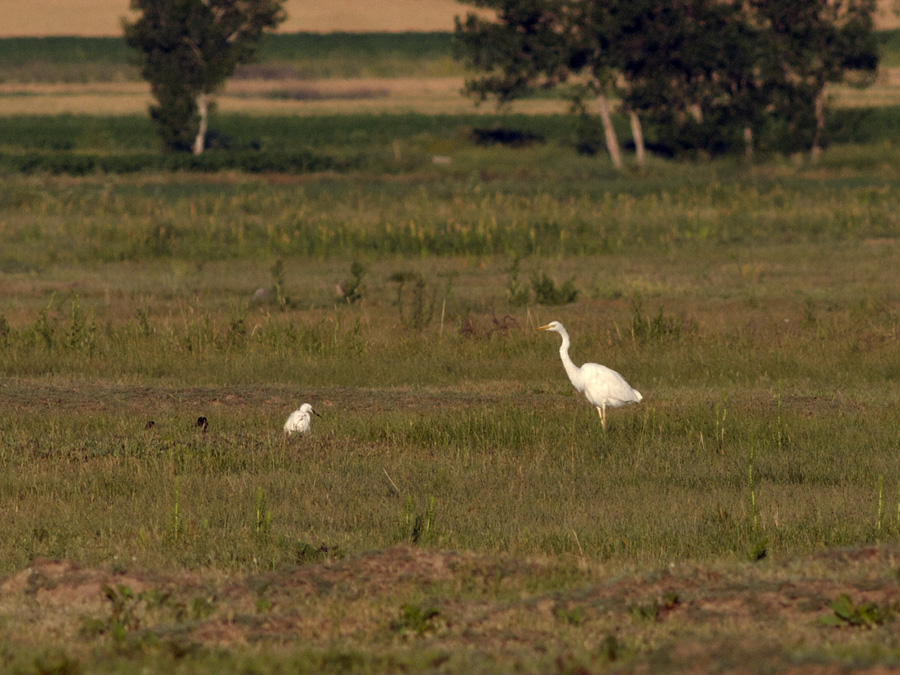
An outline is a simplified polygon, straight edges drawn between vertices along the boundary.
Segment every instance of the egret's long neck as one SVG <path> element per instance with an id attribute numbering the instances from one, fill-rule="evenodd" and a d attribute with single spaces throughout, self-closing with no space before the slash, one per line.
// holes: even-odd
<path id="1" fill-rule="evenodd" d="M 580 391 L 582 390 L 581 375 L 580 368 L 576 366 L 569 356 L 570 339 L 568 333 L 562 328 L 559 332 L 562 338 L 562 343 L 559 351 L 561 359 L 568 376 L 574 387 Z"/>

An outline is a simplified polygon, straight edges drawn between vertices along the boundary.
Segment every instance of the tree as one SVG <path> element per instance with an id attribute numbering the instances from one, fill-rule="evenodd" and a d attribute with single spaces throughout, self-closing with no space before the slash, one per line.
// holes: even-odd
<path id="1" fill-rule="evenodd" d="M 739 5 L 718 0 L 635 0 L 619 3 L 617 32 L 610 42 L 613 62 L 621 75 L 623 107 L 645 118 L 659 139 L 658 144 L 675 154 L 685 148 L 716 153 L 732 145 L 742 127 L 746 127 L 753 114 L 755 100 L 751 96 L 753 37 L 740 19 Z"/>
<path id="2" fill-rule="evenodd" d="M 874 74 L 878 64 L 878 50 L 873 28 L 873 16 L 876 6 L 875 0 L 809 0 L 802 2 L 787 0 L 750 0 L 748 7 L 763 30 L 764 45 L 758 65 L 761 85 L 767 92 L 774 114 L 785 119 L 794 135 L 808 143 L 814 160 L 820 153 L 824 122 L 825 88 L 827 84 L 844 81 L 850 72 Z"/>
<path id="3" fill-rule="evenodd" d="M 596 96 L 607 145 L 614 167 L 621 168 L 622 162 L 604 89 L 610 78 L 608 66 L 604 61 L 606 53 L 594 39 L 598 34 L 584 30 L 585 6 L 578 0 L 468 0 L 466 4 L 493 12 L 492 16 L 468 12 L 464 20 L 456 19 L 454 42 L 456 55 L 481 74 L 466 80 L 466 91 L 480 102 L 493 95 L 501 105 L 536 89 L 548 89 L 576 79 L 580 86 L 572 89 L 574 106 L 582 110 L 585 91 Z"/>
<path id="4" fill-rule="evenodd" d="M 877 48 L 872 25 L 873 0 L 634 0 L 620 5 L 626 10 L 615 45 L 615 60 L 625 82 L 624 105 L 642 113 L 673 152 L 688 148 L 710 152 L 726 152 L 743 143 L 746 155 L 751 156 L 756 132 L 784 125 L 789 132 L 780 139 L 796 147 L 810 147 L 814 158 L 819 153 L 824 125 L 824 96 L 826 84 L 845 80 L 850 73 L 873 73 L 877 65 Z"/>
<path id="5" fill-rule="evenodd" d="M 595 95 L 614 166 L 621 167 L 606 96 L 612 93 L 620 96 L 621 108 L 630 118 L 640 165 L 642 134 L 639 116 L 657 138 L 657 145 L 677 154 L 686 150 L 708 153 L 728 152 L 742 145 L 750 157 L 759 132 L 786 126 L 789 133 L 781 138 L 792 144 L 806 143 L 815 158 L 823 141 L 825 85 L 846 80 L 851 73 L 872 74 L 879 62 L 872 18 L 876 0 L 584 0 L 460 0 L 466 4 L 493 11 L 493 15 L 470 14 L 456 25 L 457 51 L 479 75 L 467 80 L 467 90 L 481 100 L 494 95 L 502 103 L 537 87 L 553 87 L 566 83 L 577 105 Z"/>
<path id="6" fill-rule="evenodd" d="M 253 56 L 264 33 L 284 21 L 283 0 L 132 0 L 131 7 L 141 14 L 133 23 L 124 22 L 126 43 L 140 53 L 142 77 L 149 82 L 156 104 L 150 106 L 150 114 L 166 150 L 203 152 L 211 103 L 209 98 L 233 72 L 238 65 L 247 61 Z"/>

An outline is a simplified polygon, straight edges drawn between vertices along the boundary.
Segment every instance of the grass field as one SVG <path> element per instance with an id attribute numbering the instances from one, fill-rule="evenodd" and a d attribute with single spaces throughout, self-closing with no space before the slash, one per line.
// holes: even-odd
<path id="1" fill-rule="evenodd" d="M 899 665 L 897 568 L 900 534 L 900 309 L 897 108 L 841 104 L 829 112 L 826 150 L 818 163 L 769 151 L 755 159 L 661 160 L 616 173 L 605 157 L 577 155 L 574 119 L 532 100 L 526 113 L 456 108 L 433 89 L 412 104 L 408 87 L 432 78 L 317 81 L 328 96 L 312 97 L 309 82 L 262 79 L 260 71 L 229 86 L 255 97 L 240 114 L 223 103 L 207 164 L 166 165 L 144 114 L 48 114 L 46 87 L 99 99 L 134 82 L 7 82 L 0 126 L 0 643 L 0 671 L 23 673 L 303 673 L 888 672 Z M 568 382 L 558 356 L 558 336 L 533 330 L 553 318 L 567 324 L 575 362 L 598 361 L 619 370 L 645 396 L 642 404 L 610 412 L 609 430 Z M 306 400 L 321 413 L 307 438 L 285 438 L 280 429 L 289 412 Z M 530 141 L 516 147 L 478 143 L 479 132 L 516 131 Z M 394 59 L 382 36 L 367 38 L 384 65 Z M 427 37 L 404 46 L 435 64 Z M 287 38 L 275 63 L 297 59 Z M 323 107 L 295 115 L 300 100 Z M 31 96 L 34 110 L 13 111 Z"/>
<path id="2" fill-rule="evenodd" d="M 831 149 L 820 166 L 710 164 L 684 168 L 659 163 L 647 177 L 616 177 L 601 160 L 539 149 L 473 149 L 467 165 L 394 175 L 268 176 L 5 177 L 0 266 L 3 473 L 0 559 L 9 578 L 5 598 L 7 664 L 31 672 L 61 669 L 191 671 L 236 668 L 379 672 L 408 669 L 553 671 L 642 667 L 658 672 L 691 670 L 706 659 L 727 670 L 736 642 L 761 673 L 774 664 L 894 665 L 892 547 L 900 532 L 897 467 L 900 294 L 893 158 L 862 148 Z M 621 371 L 646 396 L 642 405 L 613 412 L 609 432 L 567 382 L 556 352 L 557 339 L 532 329 L 553 317 L 569 325 L 576 361 L 597 359 Z M 310 438 L 285 440 L 279 430 L 288 411 L 308 400 L 322 413 Z M 558 290 L 568 279 L 579 293 L 575 302 L 556 306 L 542 275 Z M 35 563 L 38 557 L 76 561 L 86 569 Z M 201 414 L 210 420 L 206 434 L 192 424 Z M 357 285 L 362 300 L 340 299 Z"/>
<path id="3" fill-rule="evenodd" d="M 451 58 L 451 32 L 426 33 L 331 33 L 324 35 L 309 32 L 267 35 L 252 63 L 239 67 L 235 79 L 290 80 L 334 79 L 386 77 L 430 77 L 463 76 L 463 67 Z M 0 81 L 8 83 L 69 83 L 82 84 L 142 82 L 133 55 L 121 37 L 89 37 L 55 36 L 51 37 L 13 37 L 0 39 Z"/>

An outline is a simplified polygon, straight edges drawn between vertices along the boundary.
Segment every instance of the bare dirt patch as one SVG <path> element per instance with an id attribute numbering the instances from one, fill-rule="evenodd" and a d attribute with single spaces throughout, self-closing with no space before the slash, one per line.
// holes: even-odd
<path id="1" fill-rule="evenodd" d="M 877 547 L 830 551 L 793 561 L 673 567 L 652 571 L 610 570 L 561 559 L 529 559 L 398 547 L 346 560 L 332 560 L 240 579 L 208 573 L 169 575 L 81 568 L 71 562 L 40 559 L 0 584 L 0 614 L 4 619 L 6 638 L 14 644 L 40 644 L 55 639 L 77 654 L 110 641 L 160 644 L 176 638 L 197 648 L 240 649 L 249 644 L 328 648 L 337 641 L 356 650 L 474 649 L 502 662 L 509 655 L 539 661 L 551 653 L 565 659 L 624 660 L 647 672 L 694 672 L 716 664 L 725 671 L 761 672 L 772 667 L 807 673 L 812 666 L 837 669 L 857 652 L 875 653 L 894 644 L 894 612 L 900 603 L 896 549 Z M 834 620 L 833 602 L 846 593 L 857 608 L 877 608 L 874 621 Z M 882 672 L 876 659 L 857 666 L 856 671 Z"/>

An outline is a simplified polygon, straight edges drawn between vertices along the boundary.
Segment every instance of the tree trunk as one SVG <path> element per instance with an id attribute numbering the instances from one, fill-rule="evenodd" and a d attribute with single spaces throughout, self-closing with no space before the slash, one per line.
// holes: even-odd
<path id="1" fill-rule="evenodd" d="M 207 131 L 209 102 L 206 94 L 200 94 L 198 98 L 198 108 L 200 115 L 200 123 L 198 132 L 193 145 L 193 154 L 199 155 L 204 151 L 205 145 L 205 138 Z"/>
<path id="2" fill-rule="evenodd" d="M 636 161 L 639 168 L 643 168 L 645 164 L 645 148 L 640 121 L 635 111 L 629 110 L 629 116 L 633 138 L 635 144 L 636 156 Z"/>
<path id="3" fill-rule="evenodd" d="M 703 112 L 701 106 L 698 104 L 693 104 L 688 106 L 688 111 L 698 124 L 703 124 Z"/>
<path id="4" fill-rule="evenodd" d="M 824 90 L 820 90 L 816 96 L 814 104 L 815 124 L 815 130 L 810 154 L 812 163 L 818 162 L 821 154 L 821 138 L 824 125 Z"/>
<path id="5" fill-rule="evenodd" d="M 604 95 L 598 95 L 598 102 L 599 112 L 604 129 L 607 147 L 614 167 L 618 170 L 621 170 L 623 166 L 620 150 L 612 122 L 608 103 Z"/>
<path id="6" fill-rule="evenodd" d="M 748 123 L 744 128 L 745 152 L 745 156 L 747 160 L 752 160 L 754 152 L 753 141 L 753 132 L 751 127 Z"/>

